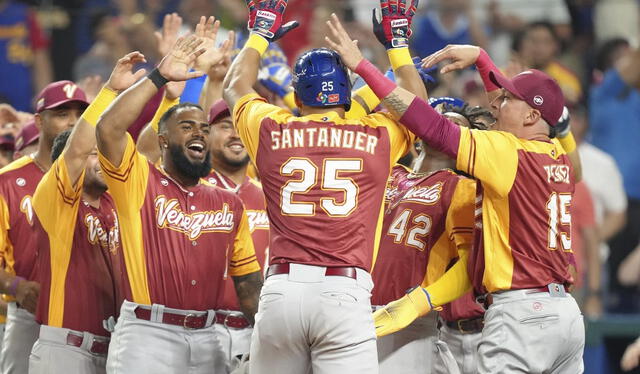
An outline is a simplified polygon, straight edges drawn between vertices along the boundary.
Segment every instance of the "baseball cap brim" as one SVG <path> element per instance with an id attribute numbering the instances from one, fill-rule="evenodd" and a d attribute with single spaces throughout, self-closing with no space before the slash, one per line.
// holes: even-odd
<path id="1" fill-rule="evenodd" d="M 516 88 L 510 79 L 501 74 L 496 74 L 495 72 L 491 71 L 489 75 L 490 80 L 496 85 L 506 90 L 521 100 L 525 100 L 523 96 Z"/>
<path id="2" fill-rule="evenodd" d="M 76 102 L 81 104 L 85 106 L 85 108 L 89 106 L 89 103 L 83 100 L 75 98 L 71 98 L 73 99 L 66 99 L 56 102 L 50 104 L 45 107 L 41 108 L 38 112 L 39 113 L 45 110 L 54 109 L 64 104 L 72 102 Z"/>

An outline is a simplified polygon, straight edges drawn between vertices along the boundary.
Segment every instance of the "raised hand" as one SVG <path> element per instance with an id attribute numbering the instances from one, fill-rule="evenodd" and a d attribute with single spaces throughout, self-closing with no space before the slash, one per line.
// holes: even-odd
<path id="1" fill-rule="evenodd" d="M 106 84 L 107 87 L 117 92 L 120 92 L 126 90 L 140 79 L 145 76 L 146 72 L 145 69 L 141 69 L 133 73 L 133 69 L 136 64 L 146 62 L 144 55 L 137 51 L 134 51 L 126 55 L 118 60 Z"/>
<path id="2" fill-rule="evenodd" d="M 198 70 L 206 72 L 213 66 L 219 63 L 224 57 L 228 50 L 232 47 L 229 42 L 229 40 L 225 40 L 219 48 L 216 47 L 216 40 L 218 31 L 221 23 L 212 16 L 208 18 L 202 16 L 195 29 L 195 35 L 199 37 L 202 41 L 201 47 L 205 49 L 205 52 L 196 59 L 195 68 Z"/>
<path id="3" fill-rule="evenodd" d="M 325 35 L 325 39 L 329 46 L 339 54 L 342 60 L 348 68 L 354 71 L 363 58 L 362 54 L 358 47 L 358 40 L 351 40 L 351 39 L 339 20 L 335 13 L 332 13 L 330 19 L 326 22 L 330 32 L 331 38 Z"/>
<path id="4" fill-rule="evenodd" d="M 386 49 L 408 47 L 408 39 L 412 33 L 410 27 L 418 6 L 419 0 L 410 0 L 410 5 L 407 9 L 407 0 L 380 0 L 380 6 L 382 14 L 382 21 L 378 20 L 376 9 L 373 9 L 372 21 L 373 25 L 373 31 L 377 39 L 384 45 Z"/>
<path id="5" fill-rule="evenodd" d="M 180 37 L 176 42 L 169 52 L 162 60 L 158 66 L 159 73 L 166 79 L 170 81 L 182 81 L 198 77 L 204 75 L 204 72 L 198 70 L 194 71 L 190 71 L 194 65 L 197 58 L 205 52 L 205 49 L 201 47 L 203 40 L 194 34 L 187 37 Z"/>
<path id="6" fill-rule="evenodd" d="M 248 29 L 253 32 L 262 36 L 271 42 L 278 40 L 288 32 L 300 25 L 297 21 L 290 21 L 282 26 L 283 17 L 288 1 L 289 0 L 246 0 L 249 13 Z"/>
<path id="7" fill-rule="evenodd" d="M 221 61 L 211 67 L 207 72 L 207 74 L 210 80 L 222 82 L 224 79 L 228 71 L 231 64 L 232 59 L 232 55 L 235 53 L 234 48 L 236 41 L 236 39 L 234 31 L 229 31 L 228 36 L 227 42 L 229 47 L 224 51 L 223 57 Z"/>
<path id="8" fill-rule="evenodd" d="M 430 68 L 443 61 L 450 61 L 440 69 L 440 73 L 444 74 L 451 71 L 463 69 L 475 63 L 480 53 L 480 47 L 469 45 L 448 45 L 448 46 L 423 59 L 422 64 L 424 68 Z"/>
<path id="9" fill-rule="evenodd" d="M 79 82 L 77 82 L 77 86 L 81 88 L 85 93 L 88 102 L 92 102 L 101 89 L 103 84 L 102 79 L 99 75 L 91 75 L 93 76 L 88 76 L 84 78 Z"/>
<path id="10" fill-rule="evenodd" d="M 166 14 L 163 21 L 163 26 L 161 30 L 154 33 L 158 43 L 157 49 L 158 49 L 159 56 L 165 56 L 170 52 L 171 48 L 175 43 L 178 37 L 180 29 L 182 25 L 182 18 L 176 13 Z"/>

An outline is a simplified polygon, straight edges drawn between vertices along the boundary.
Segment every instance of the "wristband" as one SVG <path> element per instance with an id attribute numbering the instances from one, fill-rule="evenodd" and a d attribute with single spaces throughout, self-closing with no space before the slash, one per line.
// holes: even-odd
<path id="1" fill-rule="evenodd" d="M 289 91 L 283 98 L 283 100 L 286 106 L 291 110 L 292 110 L 295 108 L 297 108 L 295 101 L 295 95 L 293 91 Z"/>
<path id="2" fill-rule="evenodd" d="M 400 67 L 407 65 L 414 65 L 414 63 L 409 52 L 408 46 L 401 48 L 396 48 L 388 49 L 387 52 L 392 68 L 394 71 Z"/>
<path id="3" fill-rule="evenodd" d="M 11 282 L 8 288 L 8 294 L 15 297 L 17 292 L 17 288 L 20 282 L 26 280 L 25 278 L 18 276 L 16 276 Z"/>
<path id="4" fill-rule="evenodd" d="M 152 119 L 150 123 L 151 128 L 158 134 L 159 121 L 162 116 L 172 107 L 180 103 L 180 98 L 172 99 L 167 98 L 165 93 L 163 97 L 161 102 Z"/>
<path id="5" fill-rule="evenodd" d="M 99 119 L 102 114 L 107 108 L 117 97 L 118 93 L 113 90 L 109 88 L 105 85 L 91 103 L 84 111 L 80 118 L 94 127 L 96 126 Z"/>
<path id="6" fill-rule="evenodd" d="M 371 62 L 366 59 L 362 59 L 355 69 L 355 72 L 362 77 L 376 95 L 381 100 L 388 96 L 397 86 L 396 84 L 384 76 Z"/>
<path id="7" fill-rule="evenodd" d="M 560 136 L 558 139 L 559 143 L 560 143 L 567 154 L 572 152 L 576 150 L 577 145 L 574 137 L 571 131 L 565 136 L 560 138 Z"/>
<path id="8" fill-rule="evenodd" d="M 269 41 L 260 35 L 255 33 L 251 33 L 246 43 L 245 44 L 244 48 L 251 48 L 255 50 L 262 56 L 267 49 L 269 45 Z"/>
<path id="9" fill-rule="evenodd" d="M 158 68 L 156 68 L 150 72 L 147 77 L 155 85 L 157 89 L 159 89 L 169 82 L 169 80 L 162 76 L 159 71 Z"/>
<path id="10" fill-rule="evenodd" d="M 489 74 L 492 70 L 497 74 L 501 74 L 499 70 L 495 65 L 484 49 L 480 48 L 480 53 L 477 59 L 475 64 L 477 68 L 482 80 L 485 87 L 485 92 L 490 92 L 501 88 L 491 81 Z"/>

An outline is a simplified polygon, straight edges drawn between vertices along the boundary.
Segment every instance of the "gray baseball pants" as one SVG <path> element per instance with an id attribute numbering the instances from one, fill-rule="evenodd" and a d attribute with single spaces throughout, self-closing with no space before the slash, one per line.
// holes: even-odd
<path id="1" fill-rule="evenodd" d="M 371 310 L 370 295 L 373 285 L 370 274 L 361 269 L 357 269 L 356 279 L 342 276 L 325 276 L 325 267 L 291 264 L 289 274 L 273 275 L 267 278 L 262 289 L 251 346 L 250 363 L 250 374 L 272 374 L 276 373 L 299 374 L 307 373 L 322 374 L 351 373 L 378 374 L 378 366 L 375 331 Z"/>
<path id="2" fill-rule="evenodd" d="M 29 364 L 29 357 L 33 346 L 39 335 L 40 326 L 35 320 L 35 316 L 26 310 L 18 307 L 15 302 L 10 302 L 8 305 L 5 329 L 2 346 L 2 352 L 0 355 L 0 373 L 5 374 L 24 374 L 28 372 Z"/>
<path id="3" fill-rule="evenodd" d="M 446 343 L 452 355 L 455 360 L 461 374 L 474 374 L 478 373 L 478 345 L 482 336 L 482 332 L 464 334 L 443 324 L 440 329 L 440 340 Z M 441 362 L 436 361 L 434 367 L 434 374 L 449 374 L 450 370 L 443 366 Z"/>

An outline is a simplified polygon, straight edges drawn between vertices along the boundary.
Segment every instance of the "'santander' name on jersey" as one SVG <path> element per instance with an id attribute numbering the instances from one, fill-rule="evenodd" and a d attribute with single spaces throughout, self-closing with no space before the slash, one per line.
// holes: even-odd
<path id="1" fill-rule="evenodd" d="M 157 226 L 161 228 L 168 228 L 175 231 L 181 232 L 188 236 L 191 240 L 197 239 L 203 232 L 229 232 L 233 230 L 234 226 L 234 213 L 229 210 L 228 204 L 224 203 L 221 210 L 212 211 L 196 212 L 189 214 L 184 213 L 180 207 L 177 199 L 167 199 L 165 196 L 161 195 L 156 198 L 154 203 L 157 215 Z"/>
<path id="2" fill-rule="evenodd" d="M 373 155 L 377 146 L 378 138 L 364 132 L 325 127 L 310 127 L 299 129 L 284 129 L 281 131 L 271 131 L 271 137 L 272 141 L 271 150 L 294 148 L 325 147 L 336 148 L 345 148 L 363 151 Z"/>

